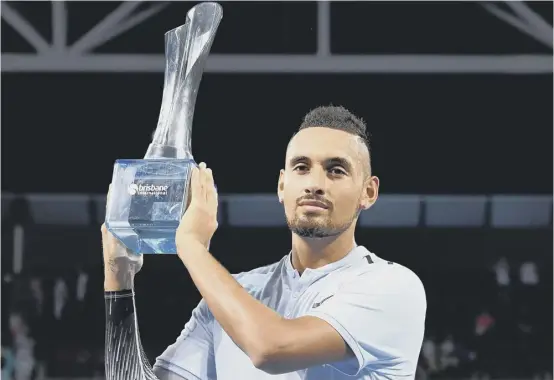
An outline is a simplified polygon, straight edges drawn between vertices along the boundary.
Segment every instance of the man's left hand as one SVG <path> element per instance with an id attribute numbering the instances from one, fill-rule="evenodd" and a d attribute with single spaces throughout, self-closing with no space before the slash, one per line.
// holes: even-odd
<path id="1" fill-rule="evenodd" d="M 218 197 L 213 178 L 212 170 L 206 167 L 206 163 L 200 163 L 199 168 L 193 167 L 190 189 L 191 193 L 191 200 L 189 205 L 182 218 L 176 234 L 176 243 L 179 256 L 186 255 L 187 248 L 199 243 L 203 245 L 207 248 L 218 226 L 217 218 L 218 204 Z"/>

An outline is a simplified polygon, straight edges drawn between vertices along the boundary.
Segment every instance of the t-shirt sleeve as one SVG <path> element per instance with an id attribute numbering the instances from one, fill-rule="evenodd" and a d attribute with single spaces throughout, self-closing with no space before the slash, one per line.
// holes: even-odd
<path id="1" fill-rule="evenodd" d="M 423 338 L 426 308 L 425 292 L 419 279 L 411 272 L 401 270 L 390 276 L 383 276 L 379 279 L 362 276 L 346 284 L 334 294 L 324 295 L 320 304 L 316 302 L 307 314 L 325 320 L 341 335 L 354 354 L 354 358 L 329 365 L 346 374 L 352 376 L 359 374 L 365 367 L 383 375 L 414 376 Z"/>
<path id="2" fill-rule="evenodd" d="M 164 351 L 157 359 L 154 368 L 160 367 L 177 374 L 187 379 L 196 380 L 216 380 L 213 340 L 213 316 L 209 310 L 203 299 L 194 310 L 190 319 L 186 324 L 180 335 L 175 342 Z"/>

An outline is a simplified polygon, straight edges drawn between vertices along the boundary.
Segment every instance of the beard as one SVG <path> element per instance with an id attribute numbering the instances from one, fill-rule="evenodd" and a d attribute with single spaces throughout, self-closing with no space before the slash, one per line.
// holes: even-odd
<path id="1" fill-rule="evenodd" d="M 359 215 L 359 212 L 355 212 L 353 216 L 346 221 L 341 223 L 335 223 L 329 218 L 319 218 L 308 216 L 302 216 L 300 217 L 296 215 L 291 219 L 287 218 L 287 224 L 291 232 L 303 238 L 321 238 L 334 237 L 340 235 L 349 228 Z"/>

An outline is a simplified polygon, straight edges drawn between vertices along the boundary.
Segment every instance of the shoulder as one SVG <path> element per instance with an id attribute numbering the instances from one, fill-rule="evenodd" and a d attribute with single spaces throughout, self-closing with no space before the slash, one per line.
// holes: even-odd
<path id="1" fill-rule="evenodd" d="M 377 281 L 389 291 L 413 294 L 414 293 L 418 293 L 425 294 L 424 286 L 419 276 L 410 269 L 400 264 L 384 260 L 382 260 L 381 265 L 382 271 L 380 276 L 377 276 Z"/>
<path id="2" fill-rule="evenodd" d="M 352 290 L 356 289 L 357 292 L 386 297 L 397 300 L 400 298 L 407 299 L 411 299 L 411 303 L 416 302 L 421 304 L 426 308 L 426 296 L 424 286 L 420 278 L 412 270 L 401 264 L 383 259 L 372 253 L 370 253 L 372 261 L 370 265 L 362 267 L 342 285 L 342 290 Z"/>

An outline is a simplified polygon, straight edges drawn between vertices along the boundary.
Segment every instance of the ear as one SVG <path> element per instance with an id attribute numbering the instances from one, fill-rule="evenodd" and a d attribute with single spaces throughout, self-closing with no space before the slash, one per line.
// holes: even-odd
<path id="1" fill-rule="evenodd" d="M 278 187 L 277 192 L 279 201 L 282 205 L 284 198 L 284 169 L 281 169 L 280 171 L 278 183 Z"/>
<path id="2" fill-rule="evenodd" d="M 380 182 L 378 177 L 374 176 L 370 176 L 367 180 L 365 184 L 364 193 L 361 200 L 360 207 L 362 210 L 366 210 L 370 208 L 376 201 L 378 197 L 379 191 L 379 186 Z"/>

